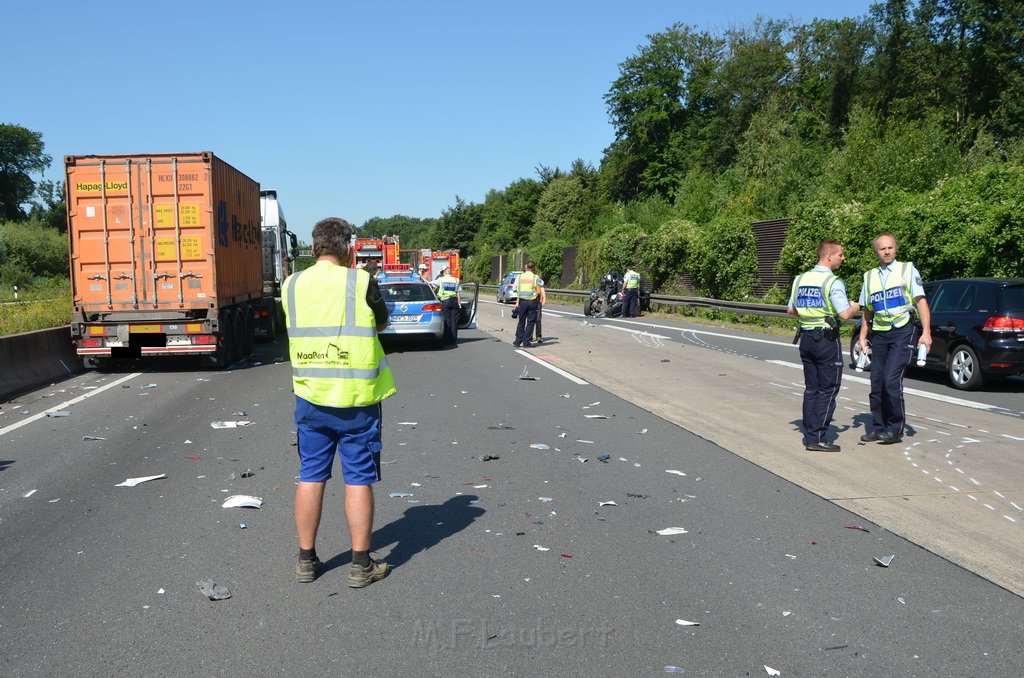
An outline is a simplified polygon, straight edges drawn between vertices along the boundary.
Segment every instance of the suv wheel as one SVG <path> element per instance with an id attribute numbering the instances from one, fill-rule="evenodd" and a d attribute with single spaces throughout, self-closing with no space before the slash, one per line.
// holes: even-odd
<path id="1" fill-rule="evenodd" d="M 984 381 L 975 351 L 969 346 L 965 344 L 956 347 L 947 359 L 947 370 L 950 381 L 955 388 L 962 390 L 973 390 L 981 387 Z"/>

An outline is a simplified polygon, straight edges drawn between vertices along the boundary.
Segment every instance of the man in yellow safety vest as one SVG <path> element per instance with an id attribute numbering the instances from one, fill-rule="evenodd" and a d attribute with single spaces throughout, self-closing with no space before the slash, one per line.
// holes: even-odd
<path id="1" fill-rule="evenodd" d="M 530 341 L 533 336 L 537 315 L 540 294 L 539 287 L 539 280 L 534 262 L 530 261 L 525 266 L 525 271 L 519 275 L 516 284 L 517 294 L 516 306 L 518 311 L 518 322 L 513 346 L 518 347 L 532 348 L 534 344 Z"/>
<path id="2" fill-rule="evenodd" d="M 372 486 L 381 476 L 381 401 L 397 392 L 393 377 L 377 335 L 388 324 L 388 310 L 376 281 L 364 270 L 346 267 L 343 262 L 350 262 L 352 226 L 343 219 L 327 218 L 314 225 L 312 249 L 317 261 L 311 268 L 290 275 L 283 284 L 283 303 L 286 316 L 293 385 L 296 401 L 294 420 L 297 427 L 300 468 L 294 511 L 300 549 L 295 569 L 297 582 L 314 582 L 321 566 L 315 548 L 325 489 L 336 452 L 340 457 L 345 486 L 344 504 L 353 555 L 347 578 L 348 587 L 362 588 L 389 575 L 389 565 L 370 560 L 374 500 Z"/>

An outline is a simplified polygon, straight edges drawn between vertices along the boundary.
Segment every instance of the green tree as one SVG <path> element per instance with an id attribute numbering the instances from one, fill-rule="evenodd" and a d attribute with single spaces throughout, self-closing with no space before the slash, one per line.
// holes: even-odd
<path id="1" fill-rule="evenodd" d="M 0 124 L 0 218 L 13 221 L 24 220 L 27 216 L 22 206 L 29 201 L 35 193 L 36 185 L 29 174 L 34 171 L 41 172 L 48 168 L 52 159 L 44 153 L 44 145 L 41 134 L 13 124 Z"/>
<path id="2" fill-rule="evenodd" d="M 467 254 L 470 245 L 481 226 L 483 209 L 481 205 L 475 204 L 468 204 L 457 195 L 455 207 L 450 206 L 445 209 L 440 217 L 434 224 L 429 236 L 429 246 L 436 250 L 458 249 L 463 255 Z"/>

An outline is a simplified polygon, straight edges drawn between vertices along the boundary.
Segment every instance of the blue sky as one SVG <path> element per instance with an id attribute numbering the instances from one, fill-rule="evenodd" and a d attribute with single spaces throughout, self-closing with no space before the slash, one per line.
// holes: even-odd
<path id="1" fill-rule="evenodd" d="M 618 65 L 655 34 L 678 22 L 718 33 L 732 26 L 747 26 L 758 16 L 799 20 L 866 15 L 871 3 L 863 0 L 666 1 L 606 2 L 602 0 L 491 2 L 235 2 L 179 0 L 172 2 L 8 2 L 0 58 L 5 66 L 0 122 L 22 125 L 41 134 L 54 163 L 44 177 L 60 180 L 64 155 L 212 151 L 268 188 L 276 188 L 290 227 L 307 241 L 313 222 L 325 216 L 341 216 L 358 225 L 375 216 L 437 217 L 459 197 L 481 203 L 488 191 L 535 174 L 538 165 L 567 169 L 577 157 L 596 165 L 613 137 L 603 97 L 618 74 Z"/>

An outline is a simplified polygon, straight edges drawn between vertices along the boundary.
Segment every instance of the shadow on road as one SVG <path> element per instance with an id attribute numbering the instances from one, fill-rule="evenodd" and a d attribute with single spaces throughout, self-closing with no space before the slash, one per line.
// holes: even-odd
<path id="1" fill-rule="evenodd" d="M 407 562 L 416 554 L 434 547 L 447 538 L 465 529 L 485 513 L 484 509 L 470 503 L 479 498 L 474 495 L 458 495 L 439 505 L 419 505 L 407 509 L 402 517 L 374 531 L 373 542 L 374 552 L 381 551 L 391 544 L 395 544 L 385 559 L 394 569 Z M 324 563 L 323 573 L 351 562 L 351 551 L 347 550 L 333 557 Z"/>

